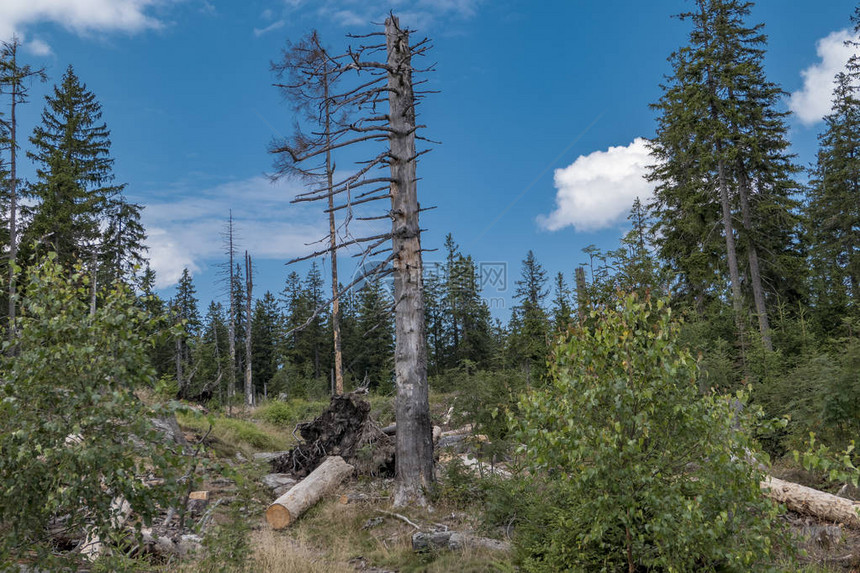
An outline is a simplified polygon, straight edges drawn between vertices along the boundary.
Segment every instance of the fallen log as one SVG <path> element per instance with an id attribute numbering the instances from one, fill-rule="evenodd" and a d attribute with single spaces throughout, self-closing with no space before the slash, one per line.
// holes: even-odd
<path id="1" fill-rule="evenodd" d="M 432 436 L 434 444 L 438 442 L 440 438 L 443 434 L 441 427 L 437 426 L 433 426 L 432 431 Z M 381 428 L 381 431 L 385 434 L 392 437 L 396 435 L 396 423 Z"/>
<path id="2" fill-rule="evenodd" d="M 176 541 L 165 535 L 158 535 L 150 528 L 143 528 L 141 531 L 141 537 L 142 545 L 140 549 L 144 552 L 151 553 L 167 557 L 176 556 L 183 557 L 191 553 L 198 551 L 202 546 L 202 540 L 199 536 L 191 534 L 181 535 Z"/>
<path id="3" fill-rule="evenodd" d="M 110 505 L 111 517 L 111 527 L 118 530 L 127 520 L 131 514 L 131 505 L 123 497 L 119 496 L 112 500 Z M 86 538 L 80 548 L 80 552 L 88 561 L 93 561 L 99 557 L 104 549 L 103 544 L 98 534 L 95 531 L 91 530 L 87 533 Z"/>
<path id="4" fill-rule="evenodd" d="M 822 520 L 841 523 L 854 528 L 860 528 L 860 502 L 856 502 L 801 485 L 768 476 L 759 484 L 767 497 L 785 505 L 789 509 L 795 512 L 813 516 Z"/>
<path id="5" fill-rule="evenodd" d="M 327 494 L 353 473 L 355 467 L 345 462 L 340 456 L 331 456 L 305 478 L 273 502 L 266 510 L 266 520 L 273 529 L 281 529 L 290 525 L 303 513 L 318 502 L 320 498 Z"/>
<path id="6" fill-rule="evenodd" d="M 444 437 L 460 435 L 468 434 L 472 432 L 473 428 L 473 424 L 467 424 L 460 428 L 455 429 L 442 432 L 441 436 Z"/>
<path id="7" fill-rule="evenodd" d="M 443 532 L 416 532 L 412 537 L 413 550 L 417 552 L 424 552 L 443 549 L 450 550 L 461 550 L 467 548 L 482 548 L 497 551 L 509 551 L 511 546 L 508 542 L 477 536 L 471 534 L 451 531 Z"/>

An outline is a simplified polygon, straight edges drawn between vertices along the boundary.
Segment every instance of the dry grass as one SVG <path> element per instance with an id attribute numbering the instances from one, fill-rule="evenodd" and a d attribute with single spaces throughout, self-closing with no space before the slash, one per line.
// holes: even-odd
<path id="1" fill-rule="evenodd" d="M 353 573 L 356 569 L 345 561 L 337 561 L 335 556 L 328 552 L 322 553 L 311 546 L 302 537 L 274 531 L 267 529 L 263 529 L 254 533 L 251 540 L 253 550 L 252 561 L 249 570 L 261 573 L 280 573 L 284 572 L 303 573 Z"/>

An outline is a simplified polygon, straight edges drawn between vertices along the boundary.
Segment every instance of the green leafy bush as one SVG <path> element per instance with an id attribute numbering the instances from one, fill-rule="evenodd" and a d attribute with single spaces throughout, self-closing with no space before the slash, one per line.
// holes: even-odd
<path id="1" fill-rule="evenodd" d="M 165 450 L 149 419 L 159 414 L 146 407 L 133 393 L 136 388 L 152 388 L 157 378 L 147 355 L 148 335 L 156 329 L 125 288 L 119 285 L 107 292 L 94 314 L 90 314 L 87 278 L 77 269 L 67 274 L 51 256 L 30 270 L 24 285 L 27 295 L 22 305 L 17 338 L 12 346 L 6 342 L 0 368 L 0 534 L 0 566 L 33 558 L 43 568 L 58 567 L 45 530 L 51 520 L 59 517 L 70 531 L 94 530 L 103 539 L 111 534 L 112 500 L 121 496 L 147 524 L 159 506 L 179 498 L 177 478 L 182 458 Z M 165 481 L 148 487 L 141 478 L 153 474 Z"/>
<path id="2" fill-rule="evenodd" d="M 520 398 L 519 419 L 512 421 L 533 474 L 543 476 L 533 494 L 541 511 L 527 514 L 520 525 L 519 548 L 523 566 L 530 571 L 572 570 L 577 571 L 748 571 L 764 569 L 779 534 L 773 521 L 777 508 L 760 494 L 756 457 L 761 457 L 747 432 L 735 426 L 737 404 L 745 399 L 741 393 L 732 401 L 713 395 L 699 395 L 697 361 L 676 343 L 678 325 L 664 301 L 639 300 L 631 295 L 618 302 L 618 307 L 592 312 L 591 326 L 577 330 L 556 346 L 550 387 L 529 392 Z"/>

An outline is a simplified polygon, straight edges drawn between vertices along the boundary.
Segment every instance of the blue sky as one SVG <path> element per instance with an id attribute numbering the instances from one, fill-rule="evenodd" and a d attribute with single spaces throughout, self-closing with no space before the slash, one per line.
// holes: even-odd
<path id="1" fill-rule="evenodd" d="M 223 262 L 221 233 L 229 210 L 233 211 L 242 249 L 248 249 L 256 261 L 255 293 L 281 290 L 287 271 L 284 261 L 306 252 L 327 228 L 317 207 L 288 205 L 301 184 L 289 180 L 272 185 L 266 177 L 273 165 L 265 149 L 273 137 L 291 132 L 292 111 L 274 87 L 269 65 L 286 43 L 315 28 L 334 51 L 347 45 L 346 33 L 370 33 L 392 8 L 406 24 L 433 39 L 434 48 L 426 63 L 437 63 L 428 84 L 441 93 L 429 96 L 420 109 L 426 136 L 442 141 L 419 165 L 421 204 L 437 208 L 422 215 L 424 247 L 440 248 L 447 232 L 479 262 L 508 264 L 507 289 L 491 283 L 484 294 L 498 306 L 507 306 L 521 260 L 530 248 L 551 274 L 562 270 L 571 282 L 574 267 L 587 260 L 581 249 L 590 244 L 613 249 L 625 228 L 625 216 L 633 197 L 651 193 L 641 176 L 648 159 L 642 140 L 654 134 L 654 115 L 647 105 L 659 99 L 661 78 L 668 72 L 667 56 L 686 41 L 687 26 L 671 16 L 692 7 L 689 0 L 526 1 L 522 0 L 430 0 L 378 2 L 353 0 L 3 0 L 0 4 L 0 39 L 16 33 L 24 39 L 29 63 L 47 67 L 50 83 L 34 86 L 32 101 L 22 113 L 21 131 L 29 133 L 38 120 L 44 96 L 70 63 L 99 100 L 112 135 L 116 174 L 132 199 L 144 205 L 153 262 L 165 297 L 185 265 L 191 269 L 202 302 L 219 297 L 218 264 Z M 764 22 L 770 41 L 765 65 L 770 78 L 790 93 L 784 105 L 792 110 L 790 138 L 802 166 L 812 162 L 821 118 L 828 108 L 832 78 L 850 54 L 842 45 L 855 3 L 848 0 L 761 0 L 753 9 L 751 22 Z M 353 273 L 351 259 L 340 265 L 342 277 Z M 428 261 L 441 259 L 439 252 L 425 254 Z M 503 307 L 494 313 L 505 320 L 509 314 Z M 33 174 L 33 167 L 25 162 L 24 174 Z"/>

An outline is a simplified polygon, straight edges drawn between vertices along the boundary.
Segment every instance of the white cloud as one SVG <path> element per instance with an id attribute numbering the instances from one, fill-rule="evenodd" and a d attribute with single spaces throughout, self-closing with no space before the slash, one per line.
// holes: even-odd
<path id="1" fill-rule="evenodd" d="M 34 39 L 26 42 L 24 45 L 24 49 L 33 56 L 44 57 L 53 55 L 53 50 L 47 42 L 39 39 Z"/>
<path id="2" fill-rule="evenodd" d="M 646 202 L 653 194 L 653 185 L 644 179 L 648 166 L 656 162 L 649 153 L 646 140 L 637 137 L 629 146 L 610 147 L 607 151 L 598 151 L 578 157 L 570 166 L 554 171 L 554 184 L 557 190 L 555 210 L 550 215 L 537 217 L 541 227 L 553 231 L 572 225 L 578 231 L 593 231 L 612 226 L 626 217 L 636 197 Z"/>
<path id="3" fill-rule="evenodd" d="M 816 45 L 816 50 L 820 61 L 801 71 L 803 79 L 803 87 L 789 96 L 789 107 L 803 124 L 810 125 L 817 123 L 830 112 L 834 80 L 837 73 L 843 70 L 850 57 L 854 54 L 856 49 L 852 46 L 846 46 L 845 41 L 853 38 L 852 34 L 847 30 L 834 31 L 826 37 L 819 40 Z"/>
<path id="4" fill-rule="evenodd" d="M 161 23 L 149 13 L 149 8 L 165 0 L 1 0 L 0 5 L 0 39 L 10 39 L 13 34 L 21 31 L 28 26 L 42 22 L 53 22 L 76 33 L 116 31 L 137 32 L 145 29 L 161 27 Z"/>
<path id="5" fill-rule="evenodd" d="M 228 215 L 231 209 L 239 249 L 248 251 L 256 258 L 285 260 L 311 252 L 313 247 L 306 244 L 316 241 L 327 234 L 327 220 L 319 205 L 301 204 L 292 206 L 289 201 L 303 189 L 299 183 L 286 181 L 272 183 L 265 177 L 259 176 L 244 180 L 225 183 L 201 192 L 179 188 L 171 195 L 178 198 L 158 201 L 149 201 L 133 198 L 146 204 L 143 214 L 143 223 L 147 227 L 150 264 L 157 274 L 157 288 L 164 288 L 176 283 L 185 267 L 192 271 L 200 270 L 209 264 L 222 262 L 225 249 L 222 236 Z"/>
<path id="6" fill-rule="evenodd" d="M 285 20 L 278 20 L 267 26 L 263 28 L 254 28 L 253 33 L 255 37 L 259 37 L 264 35 L 272 31 L 282 28 L 285 24 Z"/>
<path id="7" fill-rule="evenodd" d="M 344 27 L 368 26 L 375 22 L 383 22 L 391 9 L 399 17 L 402 25 L 424 31 L 442 22 L 448 22 L 458 19 L 469 19 L 476 15 L 479 6 L 484 0 L 339 0 L 283 0 L 288 13 L 311 7 L 319 17 L 334 21 Z"/>

